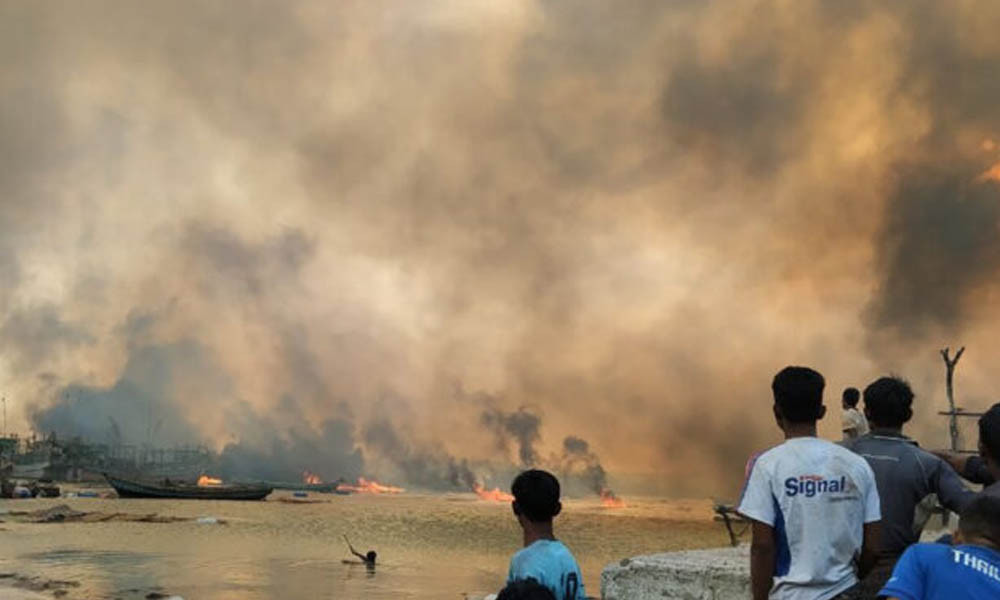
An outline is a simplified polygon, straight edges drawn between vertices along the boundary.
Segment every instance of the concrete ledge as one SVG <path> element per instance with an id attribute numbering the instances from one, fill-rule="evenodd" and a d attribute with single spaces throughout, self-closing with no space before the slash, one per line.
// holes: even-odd
<path id="1" fill-rule="evenodd" d="M 601 575 L 601 591 L 603 600 L 744 600 L 750 596 L 749 546 L 744 544 L 740 547 L 678 552 L 640 556 L 606 566 Z"/>

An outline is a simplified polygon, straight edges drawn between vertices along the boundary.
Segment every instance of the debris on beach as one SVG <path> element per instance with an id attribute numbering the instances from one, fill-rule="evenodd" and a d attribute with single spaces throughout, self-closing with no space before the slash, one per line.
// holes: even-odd
<path id="1" fill-rule="evenodd" d="M 7 516 L 15 518 L 20 522 L 35 523 L 51 523 L 74 522 L 90 523 L 105 522 L 126 522 L 167 523 L 201 521 L 200 519 L 161 515 L 154 513 L 141 514 L 93 511 L 91 512 L 75 510 L 66 505 L 60 505 L 50 508 L 32 511 L 8 511 Z M 213 523 L 226 524 L 224 520 L 212 517 Z"/>
<path id="2" fill-rule="evenodd" d="M 196 519 L 195 518 L 195 522 L 199 524 L 215 525 L 216 524 L 228 524 L 225 520 L 215 517 L 211 516 L 203 516 Z"/>
<path id="3" fill-rule="evenodd" d="M 68 492 L 62 497 L 69 498 L 99 498 L 112 499 L 117 498 L 117 494 L 110 492 L 101 493 L 90 490 L 81 490 L 76 492 Z"/>
<path id="4" fill-rule="evenodd" d="M 0 574 L 0 583 L 12 587 L 35 592 L 48 592 L 52 594 L 56 597 L 61 597 L 67 595 L 69 590 L 80 586 L 79 581 L 67 580 L 46 579 L 41 577 L 35 576 L 20 575 L 16 573 L 5 572 Z"/>
<path id="5" fill-rule="evenodd" d="M 332 500 L 324 499 L 314 499 L 298 497 L 279 497 L 274 500 L 278 502 L 290 504 L 309 504 L 330 503 Z"/>
<path id="6" fill-rule="evenodd" d="M 60 487 L 47 480 L 30 481 L 30 482 L 8 480 L 4 478 L 0 478 L 0 498 L 17 499 L 24 499 L 40 497 L 54 498 L 60 496 Z"/>

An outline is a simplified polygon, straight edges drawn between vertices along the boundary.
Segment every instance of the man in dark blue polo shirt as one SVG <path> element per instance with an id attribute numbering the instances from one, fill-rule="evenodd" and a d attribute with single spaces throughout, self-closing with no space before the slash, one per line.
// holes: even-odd
<path id="1" fill-rule="evenodd" d="M 979 420 L 979 441 L 978 448 L 980 456 L 964 456 L 945 451 L 935 453 L 948 462 L 964 477 L 974 483 L 984 484 L 983 494 L 1000 497 L 1000 403 L 993 405 Z"/>
<path id="2" fill-rule="evenodd" d="M 965 488 L 956 472 L 942 459 L 919 448 L 916 442 L 902 434 L 902 426 L 911 419 L 914 394 L 906 381 L 896 377 L 883 377 L 870 384 L 864 391 L 864 409 L 872 428 L 869 434 L 844 442 L 844 446 L 865 458 L 874 472 L 882 508 L 882 535 L 878 563 L 860 586 L 862 598 L 873 598 L 888 578 L 897 560 L 907 547 L 919 540 L 920 531 L 914 527 L 915 508 L 930 494 L 936 494 L 940 502 L 951 511 L 958 512 L 975 497 L 975 493 Z"/>

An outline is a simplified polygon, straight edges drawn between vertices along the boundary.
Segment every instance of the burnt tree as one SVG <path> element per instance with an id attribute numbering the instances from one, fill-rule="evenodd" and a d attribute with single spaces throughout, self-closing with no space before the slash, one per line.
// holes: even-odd
<path id="1" fill-rule="evenodd" d="M 940 351 L 946 367 L 946 392 L 949 405 L 949 431 L 952 452 L 959 450 L 959 432 L 957 422 L 957 418 L 958 410 L 955 405 L 953 380 L 955 368 L 957 364 L 964 352 L 965 348 L 963 345 L 956 353 L 953 358 L 950 355 L 950 348 L 946 347 Z"/>

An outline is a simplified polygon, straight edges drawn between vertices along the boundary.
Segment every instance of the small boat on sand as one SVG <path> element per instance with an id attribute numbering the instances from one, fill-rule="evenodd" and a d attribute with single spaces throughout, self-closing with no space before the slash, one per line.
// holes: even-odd
<path id="1" fill-rule="evenodd" d="M 301 491 L 317 493 L 334 493 L 336 490 L 337 483 L 318 483 L 314 484 L 306 483 L 280 482 L 269 482 L 265 485 L 270 485 L 274 490 Z"/>
<path id="2" fill-rule="evenodd" d="M 274 490 L 271 486 L 255 484 L 231 484 L 199 485 L 191 483 L 163 480 L 154 482 L 125 479 L 104 472 L 104 476 L 121 498 L 199 499 L 204 500 L 262 500 Z"/>

